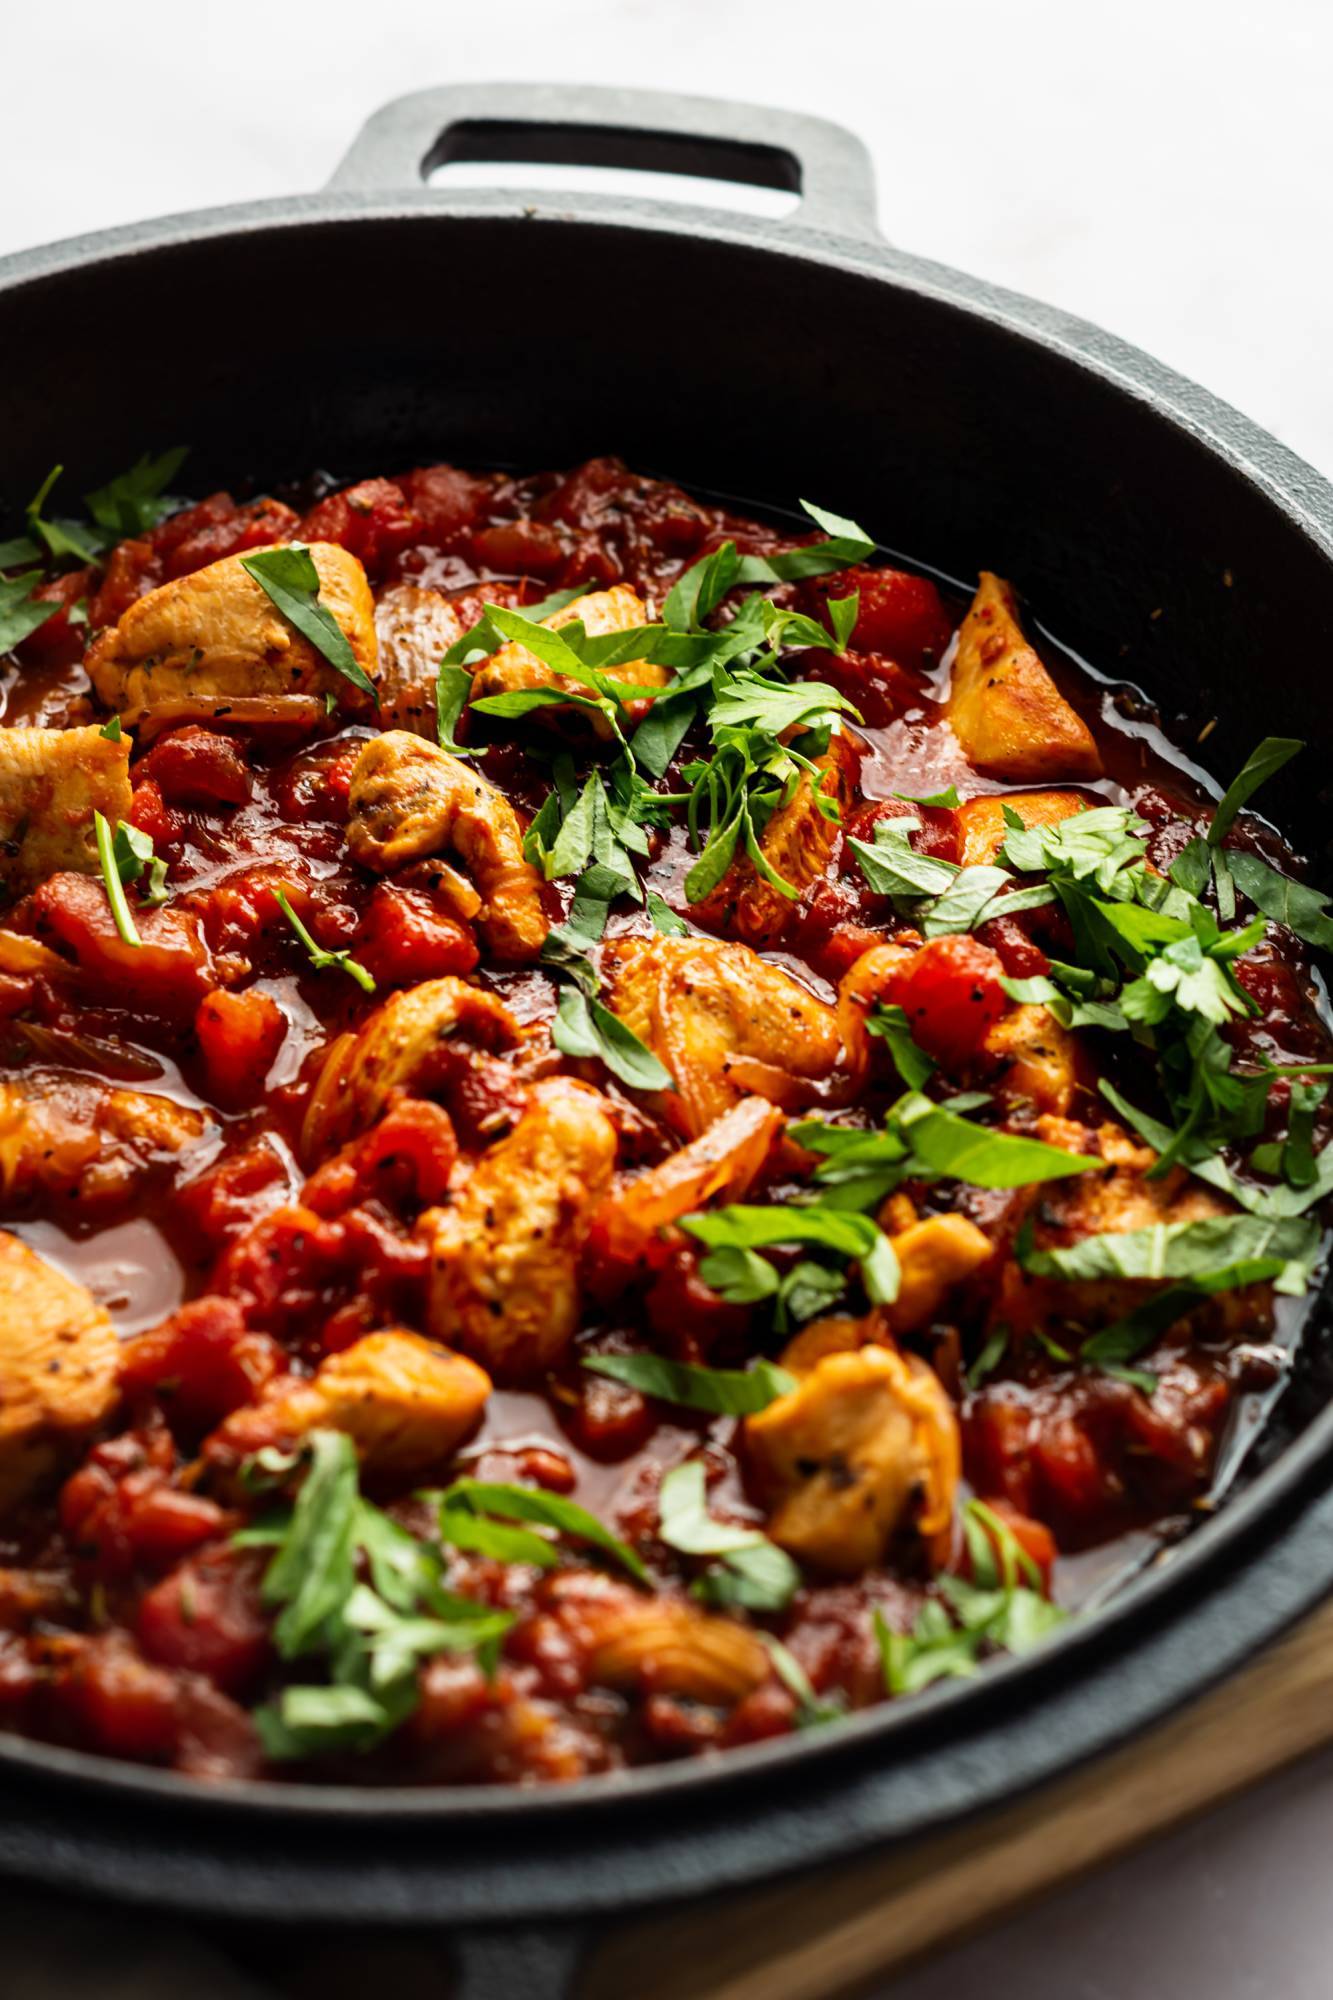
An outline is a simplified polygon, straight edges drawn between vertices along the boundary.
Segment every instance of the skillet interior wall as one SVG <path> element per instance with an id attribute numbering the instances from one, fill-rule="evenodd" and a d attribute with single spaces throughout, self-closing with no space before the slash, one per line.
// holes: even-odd
<path id="1" fill-rule="evenodd" d="M 416 214 L 304 222 L 124 253 L 0 293 L 4 512 L 16 512 L 56 457 L 67 465 L 69 497 L 151 448 L 190 443 L 189 489 L 296 477 L 321 464 L 348 476 L 439 456 L 482 465 L 560 466 L 603 451 L 685 483 L 787 507 L 802 493 L 859 518 L 887 544 L 964 577 L 984 563 L 1017 578 L 1046 626 L 1101 668 L 1144 686 L 1187 741 L 1216 712 L 1206 760 L 1225 779 L 1265 731 L 1321 738 L 1328 726 L 1327 662 L 1333 655 L 1333 573 L 1272 502 L 1138 396 L 986 317 L 800 255 L 589 221 Z M 1304 759 L 1264 800 L 1320 873 L 1330 857 L 1328 759 Z"/>

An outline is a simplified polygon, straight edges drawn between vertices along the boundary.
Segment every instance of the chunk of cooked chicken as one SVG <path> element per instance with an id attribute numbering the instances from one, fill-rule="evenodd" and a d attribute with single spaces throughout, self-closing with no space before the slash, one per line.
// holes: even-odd
<path id="1" fill-rule="evenodd" d="M 335 668 L 284 616 L 242 564 L 263 552 L 252 550 L 219 561 L 156 588 L 128 607 L 117 624 L 98 635 L 87 655 L 86 666 L 99 699 L 132 726 L 146 720 L 159 728 L 194 719 L 224 718 L 229 725 L 288 721 L 305 726 L 323 717 L 326 696 L 333 696 L 340 707 L 360 714 L 370 707 L 370 698 Z M 336 544 L 316 542 L 308 549 L 319 577 L 319 601 L 340 626 L 361 669 L 374 681 L 377 661 L 373 599 L 361 562 Z"/>
<path id="2" fill-rule="evenodd" d="M 785 1123 L 782 1111 L 759 1096 L 747 1096 L 695 1138 L 654 1167 L 618 1181 L 596 1213 L 591 1248 L 600 1263 L 603 1258 L 627 1264 L 637 1259 L 660 1231 L 709 1200 L 722 1196 L 731 1201 L 741 1200 L 763 1168 Z"/>
<path id="3" fill-rule="evenodd" d="M 882 1560 L 893 1536 L 909 1524 L 939 1552 L 947 1547 L 960 1468 L 958 1428 L 951 1401 L 926 1362 L 892 1348 L 875 1314 L 865 1321 L 836 1319 L 813 1323 L 784 1352 L 782 1364 L 798 1377 L 796 1388 L 744 1422 L 745 1447 L 756 1485 L 769 1509 L 768 1535 L 797 1558 L 837 1574 L 854 1574 Z"/>
<path id="4" fill-rule="evenodd" d="M 357 1033 L 338 1037 L 329 1048 L 307 1108 L 302 1135 L 303 1156 L 313 1163 L 368 1129 L 382 1117 L 395 1093 L 428 1097 L 439 1079 L 435 1072 L 448 1062 L 454 1042 L 464 1038 L 488 1050 L 515 1048 L 522 1040 L 522 1029 L 499 997 L 450 974 L 398 992 L 376 1009 Z"/>
<path id="5" fill-rule="evenodd" d="M 955 823 L 958 839 L 957 861 L 964 866 L 993 864 L 1010 830 L 1004 818 L 1005 808 L 1018 814 L 1027 828 L 1057 824 L 1086 809 L 1089 802 L 1075 791 L 1050 790 L 1024 793 L 982 795 L 966 801 L 955 811 Z"/>
<path id="6" fill-rule="evenodd" d="M 497 1379 L 509 1381 L 535 1376 L 559 1363 L 577 1327 L 581 1303 L 579 1261 L 594 1213 L 610 1185 L 618 1140 L 606 1101 L 595 1089 L 560 1075 L 537 1083 L 515 1128 L 482 1157 L 452 1204 L 426 1211 L 418 1226 L 432 1250 L 428 1315 L 431 1332 L 477 1357 Z"/>
<path id="7" fill-rule="evenodd" d="M 77 1199 L 81 1212 L 113 1203 L 167 1169 L 182 1152 L 199 1141 L 209 1126 L 204 1113 L 157 1094 L 121 1087 L 69 1072 L 36 1069 L 13 1073 L 0 1080 L 0 1198 L 11 1208 Z"/>
<path id="8" fill-rule="evenodd" d="M 375 606 L 375 619 L 379 666 L 377 686 L 381 727 L 405 730 L 434 742 L 436 735 L 436 685 L 441 658 L 467 628 L 454 605 L 442 592 L 408 582 L 396 582 L 382 592 Z"/>
<path id="9" fill-rule="evenodd" d="M 1099 776 L 1102 764 L 1090 730 L 1057 689 L 1044 665 L 1023 634 L 1011 585 L 985 571 L 960 633 L 945 714 L 969 763 L 978 771 L 1013 780 L 1078 779 Z"/>
<path id="10" fill-rule="evenodd" d="M 1063 1027 L 1045 1005 L 1025 1003 L 1013 1007 L 991 1026 L 983 1041 L 980 1067 L 997 1095 L 1007 1103 L 1027 1103 L 1046 1115 L 1068 1116 L 1080 1086 L 1080 1071 L 1084 1058 L 1078 1036 Z"/>
<path id="11" fill-rule="evenodd" d="M 846 732 L 831 739 L 827 752 L 813 760 L 820 777 L 803 772 L 789 800 L 772 814 L 758 842 L 766 863 L 799 895 L 823 875 L 839 833 L 839 821 L 822 811 L 815 795 L 841 811 L 850 796 L 857 750 Z M 699 923 L 756 948 L 771 948 L 779 942 L 795 908 L 796 897 L 783 894 L 757 867 L 747 854 L 735 858 L 714 890 L 690 912 Z"/>
<path id="12" fill-rule="evenodd" d="M 561 1623 L 576 1623 L 577 1635 L 586 1647 L 591 1682 L 642 1695 L 671 1695 L 720 1707 L 732 1707 L 762 1684 L 770 1674 L 770 1656 L 757 1634 L 734 1620 L 705 1613 L 685 1599 L 642 1596 L 614 1584 L 602 1593 L 581 1595 L 573 1618 L 568 1603 L 562 1609 Z"/>
<path id="13" fill-rule="evenodd" d="M 477 1424 L 491 1389 L 490 1377 L 474 1362 L 400 1327 L 371 1333 L 324 1360 L 309 1381 L 285 1375 L 270 1384 L 259 1402 L 233 1412 L 206 1443 L 205 1456 L 211 1463 L 232 1466 L 262 1447 L 291 1445 L 316 1428 L 333 1428 L 352 1438 L 368 1475 L 407 1481 L 442 1465 Z"/>
<path id="14" fill-rule="evenodd" d="M 115 1403 L 119 1344 L 108 1316 L 87 1289 L 48 1265 L 15 1236 L 0 1231 L 0 1516 L 24 1497 L 59 1463 L 64 1448 L 96 1427 Z"/>
<path id="15" fill-rule="evenodd" d="M 551 687 L 574 696 L 586 696 L 590 691 L 582 681 L 554 670 L 520 643 L 509 643 L 478 665 L 473 680 L 471 700 L 539 687 Z M 629 630 L 648 622 L 644 603 L 628 585 L 618 584 L 607 590 L 584 594 L 541 622 L 553 631 L 580 620 L 589 637 L 602 637 Z M 607 665 L 606 676 L 624 686 L 661 687 L 671 678 L 669 669 L 640 660 Z M 610 736 L 610 725 L 600 716 L 587 716 L 597 735 Z M 544 718 L 567 717 L 572 711 L 554 704 L 541 712 Z"/>
<path id="16" fill-rule="evenodd" d="M 915 1220 L 889 1237 L 899 1263 L 900 1279 L 897 1297 L 887 1311 L 895 1333 L 915 1332 L 938 1317 L 950 1292 L 988 1262 L 994 1253 L 990 1240 L 977 1225 L 958 1213 L 946 1213 Z"/>
<path id="17" fill-rule="evenodd" d="M 16 726 L 0 730 L 0 885 L 14 897 L 61 870 L 98 873 L 93 814 L 100 810 L 113 826 L 130 812 L 131 787 L 128 774 L 130 740 L 108 741 L 98 727 L 55 729 Z"/>
<path id="18" fill-rule="evenodd" d="M 448 848 L 458 854 L 483 901 L 476 921 L 491 955 L 506 962 L 523 962 L 537 957 L 551 926 L 542 905 L 540 875 L 523 856 L 523 829 L 516 811 L 504 795 L 460 759 L 407 732 L 396 729 L 369 741 L 359 754 L 351 776 L 348 848 L 357 863 L 382 875 Z"/>
<path id="19" fill-rule="evenodd" d="M 661 1115 L 685 1137 L 697 1137 L 749 1091 L 785 1108 L 809 1100 L 811 1087 L 831 1077 L 838 1067 L 841 1039 L 837 1014 L 797 981 L 744 946 L 700 938 L 660 937 L 652 940 L 615 939 L 603 949 L 603 971 L 610 981 L 609 1006 L 668 1068 L 678 1088 L 660 1098 Z"/>

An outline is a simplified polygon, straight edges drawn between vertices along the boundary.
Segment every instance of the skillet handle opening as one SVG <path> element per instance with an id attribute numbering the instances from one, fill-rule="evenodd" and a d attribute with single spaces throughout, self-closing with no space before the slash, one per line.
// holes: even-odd
<path id="1" fill-rule="evenodd" d="M 634 89 L 498 83 L 439 87 L 394 99 L 370 117 L 328 183 L 331 188 L 365 191 L 419 189 L 436 169 L 456 161 L 634 169 L 772 189 L 800 196 L 793 218 L 802 224 L 861 239 L 877 236 L 874 176 L 867 148 L 849 130 L 821 118 L 742 103 Z"/>

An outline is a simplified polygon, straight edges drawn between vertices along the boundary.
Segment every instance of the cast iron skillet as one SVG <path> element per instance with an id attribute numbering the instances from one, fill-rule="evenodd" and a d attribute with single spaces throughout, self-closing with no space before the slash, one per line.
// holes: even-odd
<path id="1" fill-rule="evenodd" d="M 879 537 L 961 577 L 985 564 L 1017 579 L 1063 642 L 1146 688 L 1173 724 L 1195 730 L 1216 714 L 1208 765 L 1229 776 L 1264 731 L 1316 739 L 1269 807 L 1297 844 L 1326 859 L 1326 662 L 1333 647 L 1333 490 L 1276 442 L 1202 391 L 1085 323 L 887 246 L 877 237 L 865 150 L 842 129 L 803 117 L 648 93 L 500 86 L 423 91 L 376 114 L 324 193 L 153 222 L 26 253 L 0 263 L 0 504 L 16 509 L 58 456 L 86 488 L 147 448 L 189 440 L 191 488 L 297 476 L 324 462 L 346 477 L 443 456 L 474 464 L 563 465 L 605 450 L 696 487 L 784 506 L 803 493 L 863 520 Z M 470 1991 L 556 1993 L 571 1961 L 552 1924 L 714 1891 L 921 1833 L 1000 1801 L 1142 1728 L 1271 1637 L 1333 1585 L 1333 1407 L 1315 1393 L 1313 1417 L 1248 1489 L 1094 1619 L 1075 1624 L 1040 1654 L 824 1730 L 728 1756 L 538 1792 L 193 1786 L 169 1776 L 12 1740 L 4 1747 L 0 1869 L 57 1885 L 235 1918 L 447 1924 L 470 1935 Z M 778 224 L 654 202 L 436 191 L 423 183 L 432 168 L 460 157 L 653 167 L 799 192 L 796 215 Z M 1306 1336 L 1317 1352 L 1329 1308 L 1325 1290 Z"/>

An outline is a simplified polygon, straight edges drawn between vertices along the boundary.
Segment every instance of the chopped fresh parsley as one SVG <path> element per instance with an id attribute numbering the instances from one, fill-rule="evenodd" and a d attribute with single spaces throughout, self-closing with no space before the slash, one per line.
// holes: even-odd
<path id="1" fill-rule="evenodd" d="M 329 950 L 320 946 L 292 907 L 285 891 L 280 888 L 276 893 L 276 900 L 296 936 L 306 951 L 313 969 L 318 972 L 335 966 L 344 971 L 368 994 L 376 992 L 376 983 L 371 973 L 352 956 L 349 949 Z"/>

